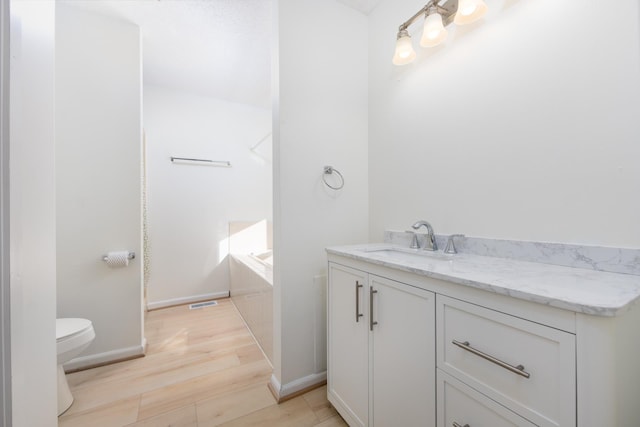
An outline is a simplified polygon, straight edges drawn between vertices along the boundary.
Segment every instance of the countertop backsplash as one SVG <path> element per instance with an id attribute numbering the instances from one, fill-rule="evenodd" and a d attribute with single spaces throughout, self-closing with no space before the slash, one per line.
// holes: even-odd
<path id="1" fill-rule="evenodd" d="M 633 249 L 575 245 L 558 243 L 503 240 L 473 237 L 455 238 L 455 245 L 459 253 L 510 259 L 608 272 L 636 275 L 640 275 L 640 249 Z M 409 247 L 412 239 L 412 234 L 404 231 L 386 230 L 384 236 L 384 242 Z M 448 235 L 436 235 L 436 242 L 439 250 L 444 250 L 448 239 Z"/>

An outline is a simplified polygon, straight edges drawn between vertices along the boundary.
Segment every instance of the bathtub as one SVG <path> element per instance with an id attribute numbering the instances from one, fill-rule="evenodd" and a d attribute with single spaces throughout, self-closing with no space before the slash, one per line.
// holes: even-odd
<path id="1" fill-rule="evenodd" d="M 257 261 L 263 265 L 269 270 L 272 271 L 273 265 L 273 254 L 271 250 L 256 254 L 249 254 L 249 256 Z M 272 278 L 269 280 L 270 282 L 272 286 Z"/>
<path id="2" fill-rule="evenodd" d="M 253 254 L 231 254 L 229 258 L 230 262 L 230 293 L 233 301 L 262 350 L 271 363 L 273 355 L 273 258 L 271 250 L 263 253 Z"/>

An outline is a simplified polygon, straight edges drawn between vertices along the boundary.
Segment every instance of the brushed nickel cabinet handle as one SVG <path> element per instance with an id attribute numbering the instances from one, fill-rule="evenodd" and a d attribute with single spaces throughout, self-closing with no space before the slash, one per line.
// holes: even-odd
<path id="1" fill-rule="evenodd" d="M 454 421 L 452 425 L 454 427 L 470 427 L 470 425 L 468 424 L 464 424 L 466 425 L 462 426 L 458 423 Z"/>
<path id="2" fill-rule="evenodd" d="M 524 370 L 526 368 L 522 365 L 515 366 L 511 365 L 492 356 L 483 352 L 472 347 L 468 341 L 462 342 L 453 339 L 452 343 L 457 346 L 476 355 L 505 369 L 506 369 L 515 374 L 522 376 L 526 378 L 530 378 L 530 374 Z"/>
<path id="3" fill-rule="evenodd" d="M 356 281 L 355 288 L 355 298 L 356 306 L 355 310 L 356 316 L 356 321 L 358 324 L 360 316 L 361 318 L 364 315 L 360 313 L 359 300 L 359 289 L 363 287 L 364 286 L 358 282 L 360 281 Z"/>
<path id="4" fill-rule="evenodd" d="M 371 286 L 370 291 L 370 308 L 369 312 L 370 324 L 370 331 L 373 331 L 373 327 L 378 324 L 378 322 L 373 320 L 374 316 L 373 315 L 373 297 L 378 291 L 374 289 Z"/>

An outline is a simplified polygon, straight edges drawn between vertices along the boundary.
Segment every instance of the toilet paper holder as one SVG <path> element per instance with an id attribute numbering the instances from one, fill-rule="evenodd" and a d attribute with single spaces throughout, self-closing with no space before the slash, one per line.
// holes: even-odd
<path id="1" fill-rule="evenodd" d="M 129 251 L 128 255 L 128 259 L 131 260 L 135 259 L 135 252 L 133 251 Z M 104 255 L 102 258 L 102 260 L 106 262 L 108 258 L 108 255 Z"/>

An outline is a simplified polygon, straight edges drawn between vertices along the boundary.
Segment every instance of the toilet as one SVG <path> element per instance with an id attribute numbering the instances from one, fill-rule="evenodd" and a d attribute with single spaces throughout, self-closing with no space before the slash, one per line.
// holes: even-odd
<path id="1" fill-rule="evenodd" d="M 70 407 L 73 402 L 73 397 L 69 389 L 65 373 L 62 365 L 76 357 L 89 346 L 96 336 L 93 327 L 91 320 L 79 318 L 62 318 L 56 320 L 57 357 L 58 407 L 58 415 L 62 414 Z"/>

